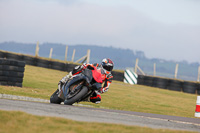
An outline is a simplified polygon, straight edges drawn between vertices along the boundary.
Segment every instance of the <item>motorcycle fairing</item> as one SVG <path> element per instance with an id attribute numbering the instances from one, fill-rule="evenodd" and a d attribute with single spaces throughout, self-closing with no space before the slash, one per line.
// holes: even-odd
<path id="1" fill-rule="evenodd" d="M 95 81 L 99 83 L 103 83 L 103 78 L 102 77 L 101 70 L 96 68 L 95 66 L 93 71 L 92 69 L 92 73 L 94 80 L 95 78 Z"/>

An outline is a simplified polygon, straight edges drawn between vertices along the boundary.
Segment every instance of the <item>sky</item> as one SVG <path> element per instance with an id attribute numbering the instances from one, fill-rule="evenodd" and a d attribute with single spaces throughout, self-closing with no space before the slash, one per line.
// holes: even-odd
<path id="1" fill-rule="evenodd" d="M 0 0 L 0 42 L 7 42 L 12 41 L 26 43 L 35 43 L 38 41 L 41 43 L 49 42 L 50 43 L 61 43 L 67 45 L 83 44 L 113 47 L 126 49 L 130 49 L 134 51 L 143 51 L 147 58 L 157 58 L 177 61 L 200 62 L 200 1 L 198 0 Z"/>

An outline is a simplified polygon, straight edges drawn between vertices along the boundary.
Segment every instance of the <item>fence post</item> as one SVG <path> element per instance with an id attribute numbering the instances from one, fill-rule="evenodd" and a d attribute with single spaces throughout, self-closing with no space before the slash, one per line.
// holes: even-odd
<path id="1" fill-rule="evenodd" d="M 156 63 L 154 63 L 154 76 L 156 76 Z"/>
<path id="2" fill-rule="evenodd" d="M 137 73 L 138 63 L 138 58 L 136 59 L 135 68 L 135 73 Z"/>
<path id="3" fill-rule="evenodd" d="M 76 50 L 74 48 L 72 56 L 72 63 L 74 60 L 75 52 Z"/>
<path id="4" fill-rule="evenodd" d="M 200 79 L 200 65 L 198 68 L 198 76 L 197 80 L 199 83 Z"/>
<path id="5" fill-rule="evenodd" d="M 87 52 L 87 59 L 86 63 L 89 63 L 90 59 L 90 49 L 88 49 Z"/>
<path id="6" fill-rule="evenodd" d="M 175 74 L 174 78 L 176 79 L 177 78 L 178 68 L 179 65 L 177 64 L 176 63 Z"/>
<path id="7" fill-rule="evenodd" d="M 38 57 L 39 55 L 39 40 L 36 45 L 35 56 Z"/>
<path id="8" fill-rule="evenodd" d="M 68 50 L 68 46 L 66 46 L 65 55 L 65 61 L 67 61 L 67 56 Z"/>
<path id="9" fill-rule="evenodd" d="M 51 48 L 50 51 L 49 57 L 51 60 L 52 56 L 53 48 Z"/>

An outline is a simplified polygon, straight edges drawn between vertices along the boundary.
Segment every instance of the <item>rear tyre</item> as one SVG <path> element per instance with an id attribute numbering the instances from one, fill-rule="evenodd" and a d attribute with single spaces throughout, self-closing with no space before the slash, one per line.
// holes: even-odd
<path id="1" fill-rule="evenodd" d="M 59 90 L 58 89 L 51 95 L 50 99 L 50 103 L 59 104 L 62 102 L 62 99 L 58 97 Z"/>
<path id="2" fill-rule="evenodd" d="M 80 99 L 88 92 L 88 88 L 84 86 L 83 86 L 79 93 L 73 97 L 64 101 L 64 104 L 67 105 L 71 105 L 78 101 Z"/>

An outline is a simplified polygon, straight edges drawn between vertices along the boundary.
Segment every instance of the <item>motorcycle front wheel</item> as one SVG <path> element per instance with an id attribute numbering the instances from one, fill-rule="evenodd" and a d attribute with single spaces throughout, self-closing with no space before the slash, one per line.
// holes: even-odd
<path id="1" fill-rule="evenodd" d="M 58 89 L 51 95 L 50 99 L 50 103 L 59 104 L 63 101 L 62 99 L 58 97 L 59 90 Z"/>
<path id="2" fill-rule="evenodd" d="M 81 90 L 80 90 L 78 94 L 77 94 L 71 98 L 70 99 L 66 99 L 64 102 L 65 105 L 71 105 L 78 101 L 80 99 L 86 94 L 87 94 L 88 90 L 88 88 L 84 86 L 83 86 Z"/>

